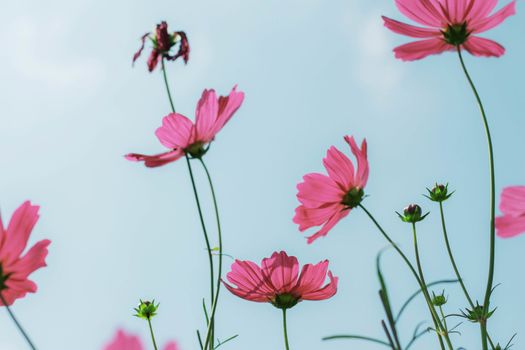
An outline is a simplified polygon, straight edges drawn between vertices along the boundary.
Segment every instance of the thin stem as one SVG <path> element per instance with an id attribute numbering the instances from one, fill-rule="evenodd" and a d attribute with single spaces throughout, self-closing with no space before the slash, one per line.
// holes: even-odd
<path id="1" fill-rule="evenodd" d="M 201 206 L 196 186 L 192 168 L 188 155 L 185 156 L 187 162 L 188 168 L 196 202 L 198 210 L 200 220 L 204 236 L 205 241 L 207 248 L 208 256 L 210 271 L 210 287 L 211 303 L 213 303 L 215 291 L 214 284 L 214 270 L 212 252 L 209 238 L 204 220 L 203 212 Z"/>
<path id="2" fill-rule="evenodd" d="M 442 317 L 444 328 L 448 335 L 448 328 L 446 320 L 446 317 L 443 311 L 443 309 L 441 305 L 439 307 L 440 313 Z"/>
<path id="3" fill-rule="evenodd" d="M 211 176 L 207 167 L 201 157 L 199 159 L 204 169 L 207 176 L 212 195 L 214 206 L 217 225 L 219 246 L 219 260 L 217 280 L 217 285 L 215 297 L 213 300 L 213 303 L 210 317 L 210 321 L 206 338 L 205 349 L 209 341 L 210 345 L 210 349 L 214 349 L 213 344 L 215 321 L 214 323 L 216 310 L 218 303 L 219 296 L 221 284 L 222 267 L 223 257 L 223 252 L 222 233 L 218 205 L 216 196 Z"/>
<path id="4" fill-rule="evenodd" d="M 489 126 L 484 107 L 478 92 L 468 71 L 464 62 L 460 46 L 458 46 L 457 50 L 460 62 L 463 70 L 473 92 L 477 101 L 481 114 L 488 144 L 488 149 L 490 173 L 490 256 L 488 277 L 483 306 L 486 315 L 490 309 L 490 298 L 493 286 L 495 262 L 495 246 L 496 242 L 495 235 L 495 210 L 496 206 L 495 191 L 495 171 L 493 145 Z M 486 319 L 485 322 L 480 322 L 482 337 L 482 344 L 483 350 L 488 350 L 487 337 L 487 330 Z"/>
<path id="5" fill-rule="evenodd" d="M 444 237 L 449 257 L 455 273 L 457 278 L 466 297 L 470 306 L 473 308 L 474 304 L 466 288 L 454 258 L 448 236 L 445 220 L 443 207 L 443 203 L 439 201 L 441 219 L 443 232 Z"/>
<path id="6" fill-rule="evenodd" d="M 410 261 L 402 251 L 397 245 L 389 236 L 370 212 L 361 204 L 357 205 L 364 211 L 376 226 L 385 238 L 394 248 L 399 254 L 407 265 L 414 276 L 419 285 L 421 289 L 426 288 L 420 278 L 418 274 Z M 432 317 L 433 322 L 437 330 L 441 328 L 441 323 L 433 306 L 430 300 L 427 295 L 423 293 L 425 297 L 426 302 Z M 436 332 L 440 345 L 443 350 L 445 349 L 441 334 L 438 332 Z"/>
<path id="7" fill-rule="evenodd" d="M 26 341 L 32 350 L 36 350 L 35 346 L 22 326 L 8 305 L 3 296 L 1 292 L 0 295 L 0 300 L 10 316 L 12 320 L 15 324 Z"/>
<path id="8" fill-rule="evenodd" d="M 290 350 L 288 339 L 287 325 L 286 310 L 287 309 L 283 309 L 283 326 L 284 334 L 285 348 L 286 350 Z"/>
<path id="9" fill-rule="evenodd" d="M 415 253 L 416 261 L 420 279 L 422 283 L 422 291 L 425 296 L 427 300 L 431 301 L 431 300 L 426 283 L 424 276 L 420 258 L 417 236 L 416 226 L 415 223 L 412 223 L 413 235 Z M 448 332 L 446 331 L 446 327 L 442 326 L 439 316 L 437 316 L 438 319 L 439 329 L 435 330 L 442 334 L 450 350 L 454 349 L 449 338 Z M 433 311 L 435 309 L 432 307 Z"/>
<path id="10" fill-rule="evenodd" d="M 164 81 L 170 104 L 173 113 L 175 113 L 176 112 L 174 104 L 170 90 L 168 82 L 166 69 L 164 61 L 164 58 L 162 58 L 161 61 L 161 66 L 163 74 Z"/>
<path id="11" fill-rule="evenodd" d="M 150 332 L 153 345 L 155 350 L 158 350 L 154 334 L 152 326 L 151 319 L 149 318 L 147 319 L 148 323 Z"/>

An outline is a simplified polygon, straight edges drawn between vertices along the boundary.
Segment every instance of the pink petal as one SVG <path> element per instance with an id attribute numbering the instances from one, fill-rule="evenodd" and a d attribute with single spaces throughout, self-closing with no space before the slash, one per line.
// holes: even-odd
<path id="1" fill-rule="evenodd" d="M 331 229 L 342 219 L 348 215 L 350 211 L 350 209 L 346 209 L 339 212 L 333 215 L 324 225 L 321 229 L 313 235 L 308 237 L 307 238 L 307 243 L 310 244 L 314 242 L 317 239 L 321 237 L 326 236 Z"/>
<path id="2" fill-rule="evenodd" d="M 141 46 L 138 51 L 134 54 L 132 62 L 134 64 L 135 62 L 141 54 L 143 50 L 145 45 L 145 41 L 147 37 L 148 37 L 150 33 L 149 32 L 145 34 L 141 37 Z"/>
<path id="3" fill-rule="evenodd" d="M 395 57 L 400 59 L 404 61 L 413 61 L 421 59 L 434 54 L 439 54 L 444 52 L 454 50 L 453 46 L 448 44 L 442 40 L 438 38 L 434 38 L 425 40 L 417 41 L 402 45 L 394 49 Z"/>
<path id="4" fill-rule="evenodd" d="M 294 291 L 298 295 L 302 295 L 320 289 L 323 285 L 325 281 L 329 263 L 327 259 L 315 265 L 311 264 L 307 264 L 303 266 L 300 276 Z"/>
<path id="5" fill-rule="evenodd" d="M 323 174 L 315 173 L 304 175 L 303 182 L 297 185 L 298 192 L 297 197 L 302 204 L 307 207 L 312 208 L 320 207 L 329 204 L 340 203 L 345 193 L 337 185 L 331 178 Z"/>
<path id="6" fill-rule="evenodd" d="M 510 238 L 516 236 L 520 234 L 525 233 L 525 216 L 520 216 L 518 217 L 514 216 L 507 215 L 503 216 L 497 217 L 495 223 L 497 231 L 497 235 L 502 238 Z"/>
<path id="7" fill-rule="evenodd" d="M 304 300 L 324 300 L 330 298 L 336 294 L 337 290 L 338 282 L 338 278 L 333 276 L 331 272 L 328 272 L 328 274 L 330 281 L 326 286 L 320 289 L 303 294 L 302 294 L 301 298 Z"/>
<path id="8" fill-rule="evenodd" d="M 251 261 L 242 261 L 236 260 L 232 266 L 232 270 L 227 274 L 227 278 L 230 283 L 234 284 L 237 288 L 231 286 L 224 282 L 225 287 L 231 292 L 237 296 L 247 300 L 259 302 L 267 302 L 274 294 L 274 288 L 268 284 L 268 282 L 262 272 L 261 268 Z"/>
<path id="9" fill-rule="evenodd" d="M 162 55 L 155 49 L 153 49 L 148 59 L 147 64 L 149 72 L 151 72 L 155 69 L 159 62 L 162 58 Z"/>
<path id="10" fill-rule="evenodd" d="M 180 148 L 185 148 L 194 142 L 194 127 L 193 122 L 183 115 L 175 113 L 172 113 L 163 118 L 162 126 L 157 129 L 155 133 L 160 142 L 166 147 L 171 149 Z"/>
<path id="11" fill-rule="evenodd" d="M 507 215 L 520 216 L 525 214 L 525 186 L 511 186 L 503 189 L 500 200 L 500 208 L 501 212 Z"/>
<path id="12" fill-rule="evenodd" d="M 369 174 L 369 166 L 367 158 L 367 143 L 365 138 L 362 142 L 361 148 L 360 150 L 355 141 L 354 137 L 345 136 L 345 141 L 350 145 L 352 153 L 353 153 L 357 160 L 358 166 L 356 177 L 352 187 L 358 187 L 362 189 L 366 186 Z"/>
<path id="13" fill-rule="evenodd" d="M 474 20 L 469 23 L 469 27 L 473 33 L 480 33 L 491 29 L 495 27 L 501 23 L 505 20 L 510 16 L 516 14 L 516 3 L 517 2 L 513 1 L 498 11 L 494 14 L 488 17 L 479 19 L 478 20 Z"/>
<path id="14" fill-rule="evenodd" d="M 214 130 L 214 126 L 216 122 L 218 115 L 219 106 L 217 98 L 215 91 L 212 89 L 210 90 L 204 90 L 204 91 L 197 105 L 196 110 L 196 120 L 195 124 L 196 130 L 196 140 L 204 142 L 210 142 L 215 137 Z"/>
<path id="15" fill-rule="evenodd" d="M 319 226 L 326 222 L 333 216 L 344 209 L 344 205 L 338 203 L 333 204 L 317 208 L 308 208 L 302 205 L 297 207 L 295 211 L 295 215 L 293 219 L 293 222 L 299 225 L 299 230 L 302 232 L 310 228 L 315 226 Z"/>
<path id="16" fill-rule="evenodd" d="M 428 26 L 437 28 L 441 28 L 445 22 L 444 16 L 438 5 L 437 7 L 429 0 L 396 0 L 396 4 L 398 8 L 404 15 L 413 20 L 421 24 Z"/>
<path id="17" fill-rule="evenodd" d="M 115 336 L 104 348 L 104 350 L 145 350 L 140 339 L 138 336 L 127 334 L 122 330 L 118 330 Z"/>
<path id="18" fill-rule="evenodd" d="M 444 12 L 448 18 L 451 23 L 461 23 L 465 20 L 466 15 L 472 8 L 473 4 L 471 0 L 441 0 L 445 10 Z M 473 0 L 474 2 L 478 0 Z"/>
<path id="19" fill-rule="evenodd" d="M 496 42 L 495 41 L 479 37 L 470 36 L 466 42 L 461 46 L 471 54 L 475 56 L 492 57 L 498 57 L 502 56 L 505 52 L 505 48 Z"/>
<path id="20" fill-rule="evenodd" d="M 157 167 L 162 166 L 171 162 L 173 162 L 179 159 L 184 155 L 184 151 L 180 149 L 175 150 L 155 155 L 147 155 L 132 153 L 125 156 L 126 159 L 132 161 L 143 161 L 147 167 Z"/>
<path id="21" fill-rule="evenodd" d="M 442 35 L 441 31 L 437 29 L 431 29 L 423 28 L 411 25 L 394 20 L 384 16 L 382 16 L 384 23 L 385 27 L 396 33 L 416 38 L 426 38 L 438 36 Z"/>
<path id="22" fill-rule="evenodd" d="M 214 135 L 218 133 L 231 118 L 235 112 L 239 109 L 243 102 L 244 98 L 244 92 L 236 92 L 237 86 L 234 86 L 230 93 L 228 97 L 220 96 L 218 102 L 219 106 L 218 117 L 213 129 L 213 133 Z"/>
<path id="23" fill-rule="evenodd" d="M 290 258 L 284 251 L 273 253 L 271 258 L 263 259 L 261 264 L 263 276 L 270 280 L 274 288 L 276 294 L 280 294 L 289 293 L 294 287 L 297 281 L 299 266 L 297 258 L 292 256 Z"/>
<path id="24" fill-rule="evenodd" d="M 498 4 L 498 0 L 473 0 L 473 5 L 471 10 L 467 16 L 466 20 L 468 22 L 479 19 L 487 17 L 489 13 L 491 13 Z"/>
<path id="25" fill-rule="evenodd" d="M 8 265 L 20 257 L 21 254 L 25 248 L 30 235 L 39 217 L 38 212 L 40 206 L 34 206 L 28 201 L 26 201 L 15 211 L 11 219 L 5 234 L 5 239 L 1 248 L 0 256 L 3 261 L 3 263 Z"/>
<path id="26" fill-rule="evenodd" d="M 176 342 L 172 341 L 168 343 L 164 346 L 164 350 L 178 350 L 179 348 Z"/>
<path id="27" fill-rule="evenodd" d="M 34 245 L 24 256 L 9 266 L 9 272 L 12 273 L 11 277 L 17 279 L 24 279 L 28 277 L 31 273 L 40 268 L 47 266 L 45 260 L 47 256 L 48 252 L 47 248 L 52 241 L 46 240 L 42 240 Z"/>
<path id="28" fill-rule="evenodd" d="M 341 190 L 345 192 L 349 190 L 351 186 L 354 182 L 354 168 L 352 162 L 348 159 L 349 158 L 333 146 L 327 151 L 327 154 L 323 161 L 324 166 L 328 173 L 330 178 L 334 180 L 339 186 Z"/>

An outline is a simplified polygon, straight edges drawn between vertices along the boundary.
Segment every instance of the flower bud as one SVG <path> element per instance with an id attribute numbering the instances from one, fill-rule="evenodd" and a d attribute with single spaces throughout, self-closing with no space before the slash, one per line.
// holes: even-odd
<path id="1" fill-rule="evenodd" d="M 134 316 L 144 319 L 149 320 L 154 316 L 157 314 L 157 310 L 160 304 L 157 303 L 156 306 L 154 299 L 152 302 L 139 300 L 141 301 L 138 307 L 133 309 L 137 312 Z"/>
<path id="2" fill-rule="evenodd" d="M 432 304 L 437 307 L 440 307 L 446 304 L 448 300 L 447 299 L 444 295 L 444 291 L 442 294 L 436 295 L 434 293 L 432 300 Z"/>
<path id="3" fill-rule="evenodd" d="M 448 199 L 453 193 L 453 192 L 449 194 L 448 191 L 448 184 L 445 185 L 441 184 L 436 184 L 432 190 L 431 190 L 427 188 L 429 195 L 427 196 L 426 197 L 433 201 L 438 202 L 442 202 Z"/>
<path id="4" fill-rule="evenodd" d="M 424 219 L 429 213 L 422 215 L 422 210 L 420 206 L 416 204 L 411 204 L 405 208 L 402 216 L 401 214 L 396 212 L 402 221 L 409 223 L 415 223 L 420 221 Z"/>
<path id="5" fill-rule="evenodd" d="M 491 311 L 486 311 L 484 307 L 476 303 L 475 307 L 471 309 L 466 309 L 465 313 L 462 310 L 463 317 L 474 323 L 485 322 L 492 316 L 495 311 L 495 309 Z"/>

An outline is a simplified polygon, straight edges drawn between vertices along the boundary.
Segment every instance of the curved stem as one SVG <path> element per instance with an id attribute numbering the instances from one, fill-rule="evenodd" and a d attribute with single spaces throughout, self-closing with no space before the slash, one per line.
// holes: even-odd
<path id="1" fill-rule="evenodd" d="M 212 180 L 209 171 L 202 158 L 198 158 L 204 169 L 207 176 L 212 195 L 214 206 L 217 225 L 219 246 L 219 258 L 216 293 L 214 298 L 210 317 L 210 321 L 206 338 L 205 349 L 206 349 L 208 343 L 210 343 L 210 349 L 214 349 L 213 344 L 215 321 L 215 315 L 218 302 L 221 284 L 222 267 L 223 257 L 223 251 L 222 234 L 219 211 L 215 192 Z"/>
<path id="2" fill-rule="evenodd" d="M 158 350 L 154 334 L 150 318 L 147 319 L 148 323 L 150 332 L 153 345 L 155 350 Z"/>
<path id="3" fill-rule="evenodd" d="M 287 309 L 283 309 L 283 326 L 284 334 L 285 348 L 286 350 L 290 350 L 288 339 L 287 325 L 286 310 Z"/>
<path id="4" fill-rule="evenodd" d="M 175 113 L 176 112 L 174 104 L 170 90 L 167 77 L 166 69 L 164 61 L 164 58 L 162 58 L 161 61 L 161 66 L 163 74 L 164 81 L 170 104 L 173 113 Z"/>
<path id="5" fill-rule="evenodd" d="M 443 203 L 439 201 L 441 220 L 443 233 L 447 249 L 450 260 L 457 278 L 466 297 L 470 306 L 473 308 L 474 304 L 466 288 L 452 253 L 451 246 L 449 240 L 445 222 L 444 212 L 443 207 Z"/>
<path id="6" fill-rule="evenodd" d="M 1 292 L 0 293 L 0 300 L 8 312 L 8 313 L 22 335 L 32 350 L 36 350 L 35 346 L 22 326 L 10 308 L 7 304 Z"/>
<path id="7" fill-rule="evenodd" d="M 397 245 L 389 236 L 370 212 L 361 204 L 357 205 L 364 211 L 376 226 L 384 237 L 394 248 L 402 258 L 409 268 L 416 279 L 421 289 L 426 288 L 420 278 L 418 274 L 410 261 L 402 251 Z M 441 328 L 441 323 L 433 306 L 427 294 L 423 293 L 425 297 L 426 302 L 432 317 L 433 322 L 437 330 Z M 443 350 L 445 349 L 441 334 L 438 332 L 436 332 L 440 345 Z"/>
<path id="8" fill-rule="evenodd" d="M 413 233 L 414 246 L 417 266 L 419 274 L 420 279 L 422 283 L 422 291 L 425 296 L 425 298 L 431 302 L 430 294 L 429 294 L 428 290 L 424 276 L 420 258 L 417 236 L 416 226 L 415 223 L 412 223 Z M 442 334 L 450 350 L 454 349 L 449 338 L 449 336 L 446 330 L 446 326 L 443 326 L 438 316 L 436 315 L 438 319 L 437 321 L 439 329 L 435 330 Z M 434 310 L 433 306 L 431 310 Z"/>
<path id="9" fill-rule="evenodd" d="M 478 92 L 468 71 L 464 62 L 461 51 L 461 49 L 458 45 L 457 50 L 459 58 L 463 71 L 476 98 L 481 114 L 486 134 L 488 149 L 490 173 L 490 256 L 488 277 L 483 306 L 486 315 L 490 309 L 490 298 L 493 286 L 495 262 L 495 206 L 495 171 L 493 145 L 489 126 L 484 107 Z M 482 337 L 482 344 L 483 350 L 488 350 L 487 337 L 487 330 L 486 319 L 484 322 L 480 322 Z"/>
<path id="10" fill-rule="evenodd" d="M 208 254 L 209 265 L 210 269 L 210 287 L 211 303 L 213 303 L 214 297 L 214 269 L 213 262 L 212 251 L 209 238 L 204 220 L 203 213 L 200 202 L 196 186 L 192 168 L 189 157 L 186 155 L 185 157 L 186 159 L 191 181 L 198 210 L 200 220 L 203 232 Z"/>

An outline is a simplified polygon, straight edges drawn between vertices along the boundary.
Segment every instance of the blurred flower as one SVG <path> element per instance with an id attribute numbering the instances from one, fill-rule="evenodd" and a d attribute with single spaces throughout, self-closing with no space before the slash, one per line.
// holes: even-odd
<path id="1" fill-rule="evenodd" d="M 333 146 L 329 149 L 323 163 L 328 175 L 317 173 L 311 173 L 304 176 L 304 181 L 297 186 L 298 192 L 297 197 L 301 205 L 296 208 L 293 220 L 298 225 L 301 232 L 315 226 L 323 226 L 320 230 L 308 238 L 308 244 L 320 237 L 326 236 L 331 229 L 354 208 L 359 205 L 364 196 L 364 188 L 367 182 L 369 171 L 369 166 L 367 158 L 367 143 L 364 139 L 360 150 L 353 137 L 345 136 L 345 140 L 350 146 L 352 152 L 357 160 L 357 171 L 354 170 L 354 166 L 348 157 Z"/>
<path id="2" fill-rule="evenodd" d="M 133 55 L 133 64 L 140 56 L 145 46 L 146 39 L 150 39 L 153 45 L 153 47 L 147 63 L 150 72 L 155 69 L 161 59 L 165 59 L 173 61 L 181 56 L 186 64 L 188 62 L 190 50 L 189 43 L 186 34 L 182 31 L 178 31 L 171 34 L 168 33 L 168 24 L 164 21 L 157 25 L 154 35 L 147 33 L 143 35 L 141 39 L 142 43 L 141 48 Z M 179 42 L 179 48 L 177 53 L 173 55 L 170 55 L 170 50 Z"/>
<path id="3" fill-rule="evenodd" d="M 129 334 L 122 330 L 118 330 L 113 339 L 102 349 L 107 350 L 144 350 L 146 349 L 143 345 L 139 337 L 135 335 Z M 179 348 L 175 342 L 171 341 L 164 346 L 163 350 L 178 350 Z"/>
<path id="4" fill-rule="evenodd" d="M 235 295 L 246 300 L 257 302 L 268 302 L 281 309 L 287 309 L 292 307 L 302 300 L 324 300 L 332 297 L 337 291 L 338 278 L 333 276 L 328 269 L 329 262 L 326 260 L 315 265 L 310 264 L 304 265 L 299 275 L 299 265 L 296 257 L 289 257 L 284 251 L 273 253 L 271 257 L 263 259 L 260 267 L 253 262 L 236 260 L 227 276 L 228 281 L 236 286 L 236 288 L 223 281 L 227 289 Z M 327 274 L 330 280 L 328 284 L 324 285 Z"/>
<path id="5" fill-rule="evenodd" d="M 505 50 L 501 45 L 494 41 L 476 36 L 475 35 L 491 29 L 497 26 L 510 16 L 516 13 L 515 0 L 495 13 L 490 15 L 497 5 L 499 0 L 395 0 L 397 7 L 406 17 L 426 27 L 419 27 L 400 22 L 383 16 L 385 26 L 393 32 L 411 37 L 424 39 L 396 47 L 394 51 L 396 58 L 406 61 L 414 61 L 431 55 L 454 50 L 458 47 L 467 51 L 475 56 L 498 57 L 504 54 Z"/>
<path id="6" fill-rule="evenodd" d="M 500 209 L 504 216 L 497 217 L 495 223 L 498 236 L 504 238 L 509 238 L 525 232 L 525 186 L 512 186 L 504 189 L 501 195 L 500 205 Z"/>
<path id="7" fill-rule="evenodd" d="M 196 112 L 196 121 L 194 123 L 182 114 L 172 113 L 163 118 L 163 125 L 156 130 L 156 135 L 160 142 L 166 147 L 171 151 L 151 156 L 133 153 L 126 155 L 127 159 L 133 161 L 144 161 L 147 167 L 158 167 L 177 160 L 186 154 L 195 158 L 200 158 L 207 152 L 209 144 L 213 141 L 216 135 L 224 126 L 242 104 L 244 97 L 244 92 L 236 92 L 236 85 L 227 97 L 223 96 L 217 97 L 214 90 L 204 90 L 202 96 L 197 105 Z"/>
<path id="8" fill-rule="evenodd" d="M 22 254 L 26 247 L 31 232 L 39 218 L 38 212 L 39 208 L 26 201 L 14 212 L 6 230 L 0 217 L 0 290 L 3 298 L 8 306 L 13 304 L 16 299 L 22 298 L 28 293 L 35 293 L 37 290 L 37 285 L 32 281 L 28 279 L 29 275 L 39 268 L 46 266 L 45 259 L 48 253 L 47 247 L 51 242 L 48 240 L 43 240 L 38 242 L 23 255 Z M 4 304 L 0 300 L 0 305 Z"/>

